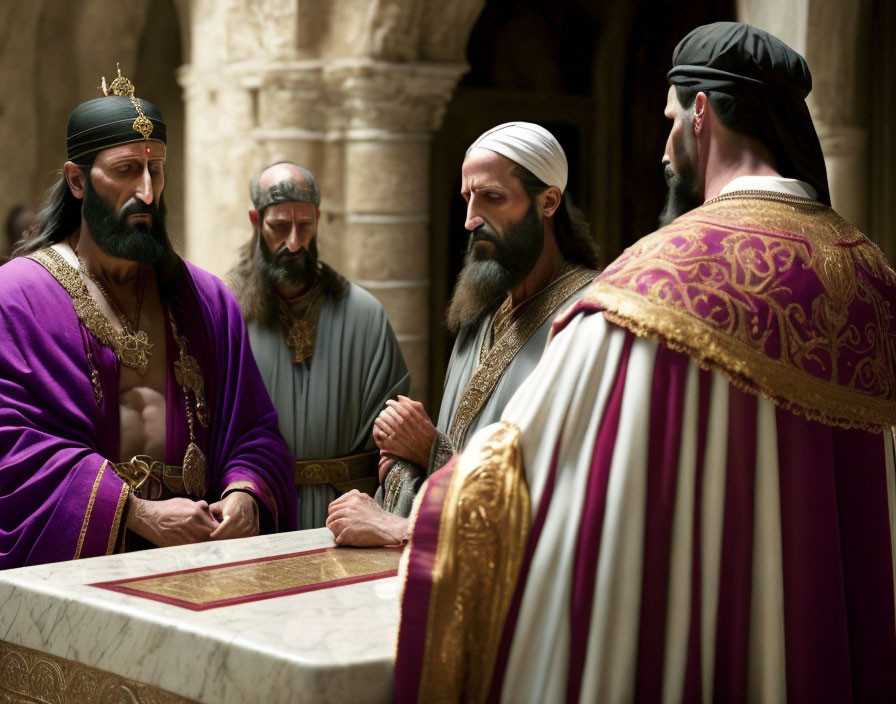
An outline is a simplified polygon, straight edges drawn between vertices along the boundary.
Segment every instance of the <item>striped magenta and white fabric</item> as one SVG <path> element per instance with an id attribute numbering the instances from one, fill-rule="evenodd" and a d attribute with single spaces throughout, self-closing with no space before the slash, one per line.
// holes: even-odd
<path id="1" fill-rule="evenodd" d="M 531 500 L 532 526 L 517 591 L 509 611 L 492 681 L 491 699 L 505 702 L 730 701 L 896 701 L 896 557 L 896 440 L 894 434 L 842 429 L 808 420 L 736 388 L 719 372 L 700 369 L 689 357 L 613 325 L 598 313 L 575 316 L 553 340 L 540 364 L 507 407 L 502 418 L 520 427 L 523 462 Z"/>

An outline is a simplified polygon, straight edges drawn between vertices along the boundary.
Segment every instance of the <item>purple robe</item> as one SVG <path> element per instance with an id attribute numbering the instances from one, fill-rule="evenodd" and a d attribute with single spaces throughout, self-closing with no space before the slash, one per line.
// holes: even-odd
<path id="1" fill-rule="evenodd" d="M 101 345 L 78 319 L 70 295 L 40 263 L 20 257 L 0 268 L 0 569 L 113 553 L 118 543 L 127 491 L 109 463 L 121 461 L 118 395 L 119 363 L 112 350 Z M 217 501 L 225 488 L 238 482 L 268 509 L 268 528 L 282 531 L 296 528 L 295 491 L 291 473 L 292 458 L 279 434 L 276 413 L 262 384 L 236 300 L 218 279 L 184 261 L 164 295 L 191 354 L 202 369 L 209 420 L 207 428 L 196 422 L 196 442 L 207 457 L 207 501 Z M 181 465 L 189 440 L 184 393 L 172 374 L 177 351 L 169 328 L 165 341 L 169 366 L 166 399 L 166 464 Z M 88 349 L 98 373 L 103 397 L 98 405 L 91 382 Z"/>

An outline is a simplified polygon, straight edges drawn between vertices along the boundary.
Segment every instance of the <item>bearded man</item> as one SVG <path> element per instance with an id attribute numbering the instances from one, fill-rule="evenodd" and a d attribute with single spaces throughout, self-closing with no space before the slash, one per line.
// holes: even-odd
<path id="1" fill-rule="evenodd" d="M 467 203 L 466 230 L 470 232 L 464 268 L 459 277 L 446 315 L 449 328 L 459 333 L 449 363 L 438 424 L 434 426 L 420 403 L 403 397 L 389 403 L 374 425 L 374 437 L 384 457 L 380 464 L 384 483 L 376 497 L 383 508 L 358 493 L 349 493 L 331 505 L 327 523 L 339 544 L 374 545 L 402 542 L 408 531 L 407 514 L 422 482 L 451 458 L 478 429 L 498 419 L 505 405 L 542 356 L 553 316 L 579 298 L 596 275 L 598 252 L 584 220 L 564 196 L 569 171 L 564 151 L 552 134 L 537 124 L 513 121 L 488 130 L 468 148 L 462 169 L 462 195 Z"/>
<path id="2" fill-rule="evenodd" d="M 373 422 L 387 400 L 408 392 L 410 377 L 400 348 L 381 304 L 365 290 L 349 282 L 318 258 L 317 233 L 320 216 L 320 193 L 313 173 L 295 164 L 283 162 L 264 169 L 251 181 L 250 194 L 255 208 L 248 213 L 254 230 L 230 279 L 247 321 L 250 341 L 266 387 L 278 412 L 280 431 L 297 459 L 294 471 L 298 493 L 301 528 L 322 528 L 327 518 L 327 505 L 342 493 L 354 489 L 372 495 L 378 486 L 377 471 L 379 456 L 371 436 Z"/>
<path id="3" fill-rule="evenodd" d="M 295 497 L 288 450 L 277 432 L 275 412 L 263 388 L 236 300 L 217 279 L 179 258 L 172 248 L 164 223 L 166 128 L 158 107 L 134 96 L 134 86 L 119 73 L 104 97 L 80 104 L 69 117 L 67 137 L 68 160 L 29 236 L 18 247 L 15 258 L 0 269 L 0 449 L 0 568 L 87 557 L 147 546 L 166 546 L 295 528 Z"/>
<path id="4" fill-rule="evenodd" d="M 696 28 L 675 49 L 665 116 L 673 121 L 663 160 L 671 188 L 662 229 L 640 240 L 602 273 L 578 304 L 558 319 L 542 362 L 506 407 L 501 421 L 474 437 L 461 458 L 431 477 L 418 500 L 406 571 L 396 669 L 396 700 L 609 701 L 896 701 L 896 617 L 894 581 L 896 490 L 896 274 L 873 243 L 830 208 L 823 156 L 805 101 L 812 84 L 805 60 L 777 38 L 745 24 L 720 23 Z"/>

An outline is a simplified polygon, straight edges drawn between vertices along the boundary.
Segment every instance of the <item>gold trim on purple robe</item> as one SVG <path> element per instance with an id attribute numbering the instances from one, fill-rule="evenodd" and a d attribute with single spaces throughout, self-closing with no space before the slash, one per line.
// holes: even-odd
<path id="1" fill-rule="evenodd" d="M 104 460 L 100 467 L 95 479 L 90 493 L 75 552 L 72 559 L 79 559 L 90 520 L 97 494 L 103 475 L 108 464 L 108 460 Z"/>

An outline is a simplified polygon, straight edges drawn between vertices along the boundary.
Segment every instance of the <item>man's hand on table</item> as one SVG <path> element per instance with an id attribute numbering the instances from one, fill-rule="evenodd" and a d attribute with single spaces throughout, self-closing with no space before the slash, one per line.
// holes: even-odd
<path id="1" fill-rule="evenodd" d="M 219 521 L 219 525 L 210 536 L 210 540 L 217 540 L 255 536 L 259 534 L 259 520 L 258 507 L 255 500 L 249 493 L 242 491 L 233 491 L 220 501 L 211 505 L 210 510 L 213 516 Z"/>
<path id="2" fill-rule="evenodd" d="M 205 500 L 195 501 L 185 498 L 176 498 L 160 501 L 152 501 L 141 499 L 131 495 L 128 500 L 127 528 L 159 547 L 165 547 L 207 541 L 219 525 Z"/>
<path id="3" fill-rule="evenodd" d="M 430 453 L 437 431 L 421 403 L 400 395 L 396 399 L 387 401 L 386 406 L 374 422 L 373 437 L 380 450 L 393 456 L 405 458 L 418 465 L 424 467 L 428 465 Z"/>
<path id="4" fill-rule="evenodd" d="M 379 507 L 370 496 L 353 489 L 338 498 L 329 505 L 326 526 L 331 530 L 338 545 L 364 547 L 400 544 L 406 539 L 408 530 L 408 519 L 391 513 Z"/>

